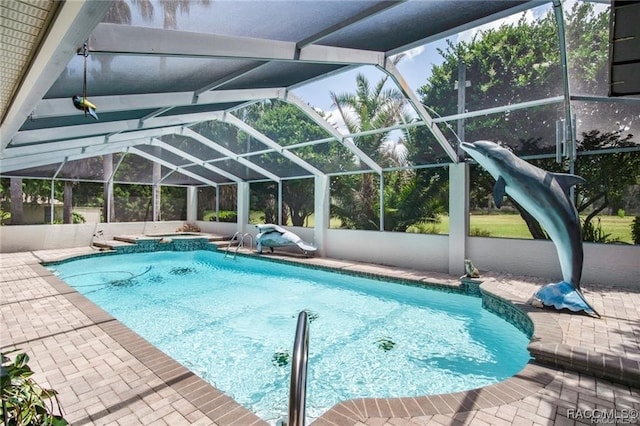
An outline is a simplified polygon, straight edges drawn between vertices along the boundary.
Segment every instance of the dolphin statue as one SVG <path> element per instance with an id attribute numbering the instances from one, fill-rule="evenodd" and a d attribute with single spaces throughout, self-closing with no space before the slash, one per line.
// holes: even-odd
<path id="1" fill-rule="evenodd" d="M 506 193 L 528 212 L 540 223 L 556 246 L 564 281 L 545 285 L 535 293 L 535 297 L 544 305 L 553 306 L 557 309 L 567 308 L 573 311 L 583 310 L 593 316 L 601 317 L 588 303 L 580 290 L 580 285 L 583 263 L 583 252 L 580 221 L 577 211 L 569 196 L 571 186 L 587 182 L 581 177 L 569 174 L 547 172 L 521 159 L 508 150 L 491 141 L 477 141 L 473 143 L 461 142 L 461 148 L 466 152 L 496 179 L 493 193 L 496 206 L 500 208 Z"/>
<path id="2" fill-rule="evenodd" d="M 311 252 L 315 252 L 316 248 L 303 240 L 296 234 L 274 224 L 258 224 L 256 226 L 259 232 L 256 238 L 257 251 L 260 255 L 263 251 L 263 247 L 268 247 L 273 252 L 274 247 L 278 247 L 296 245 L 307 255 Z"/>

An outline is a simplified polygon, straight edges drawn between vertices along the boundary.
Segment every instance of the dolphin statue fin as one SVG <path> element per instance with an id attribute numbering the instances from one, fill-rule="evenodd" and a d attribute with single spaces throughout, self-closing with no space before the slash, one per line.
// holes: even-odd
<path id="1" fill-rule="evenodd" d="M 544 305 L 552 306 L 559 310 L 564 309 L 568 309 L 575 312 L 583 310 L 590 315 L 598 318 L 602 317 L 591 306 L 586 300 L 581 291 L 566 281 L 561 281 L 563 282 L 548 284 L 542 287 L 535 293 L 534 297 Z"/>
<path id="2" fill-rule="evenodd" d="M 571 174 L 561 173 L 552 173 L 553 177 L 559 184 L 568 199 L 569 197 L 569 192 L 571 187 L 575 185 L 581 184 L 585 184 L 586 180 L 579 176 Z"/>
<path id="3" fill-rule="evenodd" d="M 506 194 L 506 183 L 504 179 L 500 176 L 496 181 L 494 186 L 493 191 L 494 200 L 496 207 L 500 208 L 502 206 L 504 197 Z"/>

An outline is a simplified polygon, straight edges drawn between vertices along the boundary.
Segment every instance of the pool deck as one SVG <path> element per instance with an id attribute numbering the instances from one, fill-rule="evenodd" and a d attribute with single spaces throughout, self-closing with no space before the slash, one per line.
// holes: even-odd
<path id="1" fill-rule="evenodd" d="M 96 252 L 88 247 L 80 248 L 5 254 L 0 255 L 0 345 L 2 349 L 19 348 L 31 357 L 30 365 L 39 383 L 57 390 L 66 419 L 73 425 L 261 425 L 265 422 L 164 354 L 51 274 L 40 263 Z M 510 302 L 527 313 L 534 323 L 534 335 L 529 349 L 540 362 L 532 362 L 514 377 L 500 383 L 471 391 L 425 397 L 384 399 L 376 398 L 350 400 L 339 404 L 313 422 L 316 426 L 345 425 L 534 425 L 593 424 L 592 416 L 617 415 L 619 423 L 638 424 L 640 406 L 640 291 L 583 284 L 584 294 L 603 318 L 533 308 L 526 302 L 545 280 L 483 272 L 481 289 Z M 304 258 L 283 254 L 268 257 L 372 274 L 452 285 L 457 285 L 457 278 L 447 275 L 323 258 Z"/>

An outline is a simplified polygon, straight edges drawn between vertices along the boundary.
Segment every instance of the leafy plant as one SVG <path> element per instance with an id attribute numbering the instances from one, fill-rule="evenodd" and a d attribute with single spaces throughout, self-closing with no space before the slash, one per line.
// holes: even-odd
<path id="1" fill-rule="evenodd" d="M 486 237 L 490 237 L 492 232 L 481 228 L 473 227 L 472 227 L 469 232 L 469 236 Z"/>
<path id="2" fill-rule="evenodd" d="M 611 233 L 605 233 L 602 229 L 601 220 L 598 216 L 595 226 L 592 221 L 584 221 L 582 229 L 582 239 L 587 242 L 608 243 L 618 242 L 620 240 L 616 238 L 611 238 Z"/>
<path id="3" fill-rule="evenodd" d="M 201 232 L 201 229 L 195 224 L 190 223 L 186 223 L 180 227 L 176 229 L 176 232 Z"/>
<path id="4" fill-rule="evenodd" d="M 86 219 L 84 217 L 81 213 L 73 212 L 72 213 L 72 223 L 75 224 L 86 223 Z M 54 220 L 54 224 L 61 224 L 63 223 L 63 219 L 61 218 L 57 218 Z"/>
<path id="5" fill-rule="evenodd" d="M 57 397 L 57 392 L 52 389 L 46 389 L 37 384 L 31 377 L 34 373 L 28 365 L 29 359 L 27 353 L 18 353 L 13 361 L 9 358 L 9 354 L 17 351 L 17 350 L 6 353 L 0 353 L 2 365 L 0 377 L 2 404 L 2 417 L 4 425 L 40 425 L 61 426 L 69 424 L 61 415 L 54 415 L 54 401 L 58 412 L 63 413 Z"/>
<path id="6" fill-rule="evenodd" d="M 0 226 L 5 225 L 7 221 L 10 221 L 11 215 L 12 214 L 8 211 L 5 211 L 1 209 L 0 210 Z"/>
<path id="7" fill-rule="evenodd" d="M 634 244 L 640 244 L 640 216 L 636 216 L 633 221 L 633 222 L 631 226 L 632 230 L 631 231 Z"/>
<path id="8" fill-rule="evenodd" d="M 237 222 L 237 212 L 233 211 L 219 211 L 219 215 L 218 215 L 220 223 L 221 222 L 230 222 L 234 223 Z M 214 221 L 214 218 L 209 219 Z"/>
<path id="9" fill-rule="evenodd" d="M 436 218 L 425 221 L 416 223 L 408 227 L 406 232 L 410 233 L 433 234 L 440 234 L 440 218 L 436 216 Z"/>

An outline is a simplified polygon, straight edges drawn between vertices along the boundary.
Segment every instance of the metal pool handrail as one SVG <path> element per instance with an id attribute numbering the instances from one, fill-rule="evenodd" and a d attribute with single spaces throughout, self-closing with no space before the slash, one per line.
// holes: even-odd
<path id="1" fill-rule="evenodd" d="M 224 258 L 226 258 L 229 253 L 231 245 L 236 239 L 238 236 L 238 243 L 235 249 L 233 258 L 235 259 L 240 248 L 244 247 L 244 243 L 245 237 L 249 236 L 250 246 L 251 250 L 253 246 L 253 237 L 250 233 L 246 233 L 242 234 L 242 233 L 238 231 L 231 238 L 228 243 L 227 249 L 225 252 Z"/>
<path id="2" fill-rule="evenodd" d="M 292 360 L 290 387 L 288 419 L 287 426 L 305 426 L 306 392 L 307 369 L 309 336 L 308 325 L 309 325 L 308 316 L 306 311 L 300 311 L 298 318 Z"/>

